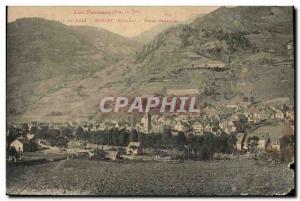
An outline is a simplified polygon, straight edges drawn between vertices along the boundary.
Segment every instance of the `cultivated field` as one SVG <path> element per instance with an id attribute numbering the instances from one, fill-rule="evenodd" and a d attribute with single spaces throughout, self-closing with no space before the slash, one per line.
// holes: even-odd
<path id="1" fill-rule="evenodd" d="M 7 166 L 7 194 L 15 194 L 72 195 L 236 195 L 245 194 L 252 195 L 281 194 L 289 191 L 294 185 L 293 172 L 287 168 L 287 164 L 272 164 L 265 162 L 250 160 L 210 161 L 211 162 L 195 161 L 190 161 L 182 163 L 172 162 L 144 162 L 134 161 L 112 162 L 81 160 L 65 160 L 61 161 L 37 165 L 27 166 Z"/>

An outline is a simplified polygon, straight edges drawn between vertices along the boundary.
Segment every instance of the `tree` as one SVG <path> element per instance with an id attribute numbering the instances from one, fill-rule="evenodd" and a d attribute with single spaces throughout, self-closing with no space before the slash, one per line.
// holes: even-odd
<path id="1" fill-rule="evenodd" d="M 139 132 L 138 135 L 138 142 L 142 142 L 140 143 L 144 144 L 144 134 Z"/>
<path id="2" fill-rule="evenodd" d="M 215 152 L 226 153 L 232 153 L 234 149 L 236 143 L 236 139 L 237 140 L 235 136 L 226 134 L 227 133 L 222 133 L 221 135 L 215 138 L 214 142 Z"/>
<path id="3" fill-rule="evenodd" d="M 29 152 L 33 152 L 37 150 L 38 147 L 36 143 L 33 142 L 29 142 L 27 145 L 27 149 Z"/>
<path id="4" fill-rule="evenodd" d="M 160 133 L 156 134 L 152 134 L 154 135 L 154 143 L 155 141 L 154 145 L 155 144 L 157 148 L 161 147 L 162 143 L 162 134 Z"/>
<path id="5" fill-rule="evenodd" d="M 17 153 L 18 155 L 16 148 L 14 147 L 10 147 L 9 150 L 9 156 L 14 157 L 18 158 L 17 157 Z"/>
<path id="6" fill-rule="evenodd" d="M 171 147 L 173 144 L 173 137 L 170 129 L 166 127 L 163 130 L 163 132 L 161 138 L 161 144 L 166 147 Z"/>
<path id="7" fill-rule="evenodd" d="M 26 132 L 24 133 L 27 134 L 29 130 L 29 127 L 27 123 L 23 123 L 25 124 L 22 124 L 22 130 Z"/>
<path id="8" fill-rule="evenodd" d="M 75 137 L 77 140 L 84 139 L 84 131 L 82 127 L 81 126 L 77 127 L 77 128 L 75 132 Z"/>
<path id="9" fill-rule="evenodd" d="M 113 145 L 112 133 L 111 130 L 107 133 L 107 144 L 109 145 Z"/>
<path id="10" fill-rule="evenodd" d="M 70 138 L 74 137 L 72 133 L 72 129 L 67 127 L 62 128 L 60 130 L 62 138 L 63 137 Z"/>
<path id="11" fill-rule="evenodd" d="M 190 146 L 191 147 L 191 151 L 194 152 L 195 156 L 195 158 L 197 157 L 202 143 L 203 136 L 189 135 L 187 138 L 187 142 Z"/>
<path id="12" fill-rule="evenodd" d="M 59 137 L 52 140 L 50 140 L 50 142 L 51 146 L 63 147 L 67 147 L 68 140 L 66 138 L 59 136 Z"/>
<path id="13" fill-rule="evenodd" d="M 15 162 L 19 159 L 20 159 L 21 156 L 20 153 L 19 154 L 15 147 L 10 147 L 9 151 L 9 155 L 14 161 Z"/>
<path id="14" fill-rule="evenodd" d="M 178 148 L 182 149 L 183 147 L 186 143 L 186 137 L 184 133 L 183 132 L 179 132 L 177 136 L 175 138 L 176 144 Z"/>
<path id="15" fill-rule="evenodd" d="M 204 144 L 205 145 L 201 146 L 199 154 L 199 158 L 202 160 L 211 160 L 213 155 L 213 151 L 212 150 L 208 145 Z"/>
<path id="16" fill-rule="evenodd" d="M 15 129 L 11 129 L 10 128 L 9 133 L 7 137 L 7 141 L 5 142 L 7 142 L 7 146 L 9 146 L 11 143 L 12 142 L 18 137 L 20 136 L 17 130 Z"/>
<path id="17" fill-rule="evenodd" d="M 35 134 L 37 130 L 36 126 L 31 126 L 30 131 L 31 133 Z"/>
<path id="18" fill-rule="evenodd" d="M 95 134 L 95 142 L 98 144 L 106 145 L 109 144 L 109 139 L 110 133 L 107 132 L 109 131 L 97 131 Z"/>
<path id="19" fill-rule="evenodd" d="M 226 151 L 226 153 L 232 153 L 234 150 L 237 140 L 236 136 L 232 135 L 231 134 L 228 138 L 227 142 L 228 148 Z"/>
<path id="20" fill-rule="evenodd" d="M 294 142 L 294 136 L 290 134 L 285 134 L 287 135 L 283 135 L 280 139 L 279 142 L 280 140 L 280 147 L 283 148 L 290 146 L 293 146 Z"/>
<path id="21" fill-rule="evenodd" d="M 110 131 L 112 138 L 112 143 L 114 146 L 118 146 L 119 144 L 119 132 L 118 128 L 112 128 Z"/>
<path id="22" fill-rule="evenodd" d="M 251 153 L 255 153 L 257 150 L 258 143 L 259 139 L 257 136 L 251 136 L 253 137 L 249 137 L 247 141 L 248 147 L 249 152 Z"/>
<path id="23" fill-rule="evenodd" d="M 119 137 L 119 145 L 122 146 L 126 146 L 128 143 L 128 134 L 125 130 L 121 130 Z"/>
<path id="24" fill-rule="evenodd" d="M 137 129 L 133 129 L 130 134 L 129 141 L 134 142 L 138 142 L 138 134 L 136 130 Z"/>
<path id="25" fill-rule="evenodd" d="M 284 134 L 279 140 L 280 143 L 281 159 L 284 162 L 291 162 L 293 160 L 294 154 L 294 135 L 290 134 Z"/>

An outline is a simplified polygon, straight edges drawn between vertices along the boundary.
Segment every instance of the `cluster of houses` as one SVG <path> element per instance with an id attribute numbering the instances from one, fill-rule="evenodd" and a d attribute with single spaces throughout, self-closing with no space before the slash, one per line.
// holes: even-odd
<path id="1" fill-rule="evenodd" d="M 170 128 L 175 131 L 190 132 L 200 135 L 206 132 L 217 134 L 221 131 L 229 134 L 238 132 L 239 121 L 244 123 L 253 124 L 268 120 L 271 121 L 284 121 L 293 124 L 294 122 L 294 109 L 290 107 L 280 105 L 274 106 L 264 106 L 264 105 L 248 107 L 247 108 L 235 105 L 224 105 L 216 107 L 207 107 L 201 110 L 201 114 L 197 116 L 189 116 L 184 114 L 164 115 L 159 115 L 147 113 L 141 118 L 140 122 L 129 122 L 114 120 L 109 120 L 101 122 L 92 121 L 90 122 L 79 122 L 73 121 L 60 123 L 62 122 L 55 123 L 53 122 L 31 122 L 28 124 L 17 124 L 13 125 L 13 128 L 18 128 L 19 132 L 23 132 L 25 130 L 31 130 L 32 127 L 39 129 L 46 127 L 50 129 L 58 129 L 64 127 L 76 127 L 81 126 L 84 131 L 100 131 L 109 130 L 113 128 L 123 129 L 129 131 L 133 129 L 146 133 L 155 133 L 162 132 L 165 127 Z"/>
<path id="2" fill-rule="evenodd" d="M 32 122 L 28 124 L 18 124 L 12 125 L 12 128 L 17 128 L 16 130 L 21 133 L 27 133 L 26 136 L 19 137 L 9 144 L 10 147 L 14 147 L 18 151 L 22 152 L 27 150 L 34 137 L 30 132 L 33 126 L 37 129 L 42 129 L 46 127 L 54 129 L 65 127 L 71 127 L 76 128 L 80 125 L 83 130 L 88 132 L 93 131 L 100 131 L 109 130 L 113 128 L 123 129 L 129 132 L 134 129 L 145 134 L 150 133 L 161 133 L 165 128 L 169 128 L 174 136 L 181 132 L 186 134 L 201 135 L 207 133 L 211 133 L 217 135 L 224 133 L 236 136 L 237 140 L 236 146 L 237 150 L 248 150 L 248 140 L 251 136 L 248 131 L 245 131 L 244 125 L 256 127 L 254 125 L 262 125 L 268 122 L 279 122 L 285 124 L 294 125 L 294 109 L 285 105 L 274 105 L 270 106 L 260 105 L 244 107 L 235 105 L 221 105 L 223 106 L 214 107 L 210 106 L 202 109 L 201 114 L 197 116 L 192 116 L 176 114 L 172 115 L 159 115 L 147 113 L 141 118 L 140 122 L 134 122 L 136 123 L 115 120 L 111 121 L 104 121 L 100 123 L 96 122 L 84 122 L 86 123 L 74 122 L 55 123 L 47 122 Z M 258 144 L 258 149 L 266 149 L 271 146 L 273 149 L 280 150 L 279 138 L 272 140 L 267 130 L 257 135 L 259 137 Z M 130 142 L 127 148 L 128 154 L 132 153 L 137 155 L 142 153 L 141 144 Z M 6 135 L 9 136 L 9 130 Z"/>
<path id="3" fill-rule="evenodd" d="M 179 132 L 183 132 L 198 135 L 202 135 L 207 132 L 212 133 L 216 135 L 223 133 L 231 134 L 235 134 L 242 131 L 242 124 L 252 125 L 267 121 L 279 121 L 291 124 L 295 123 L 294 122 L 294 110 L 290 108 L 279 108 L 271 106 L 272 107 L 263 107 L 263 106 L 256 108 L 253 107 L 246 110 L 237 106 L 230 105 L 217 108 L 206 108 L 203 113 L 198 116 L 176 115 L 170 116 L 166 116 L 152 115 L 148 113 L 143 116 L 140 123 L 136 124 L 135 128 L 140 131 L 146 133 L 153 133 L 162 132 L 165 127 L 170 128 L 173 132 L 173 134 L 177 134 Z"/>

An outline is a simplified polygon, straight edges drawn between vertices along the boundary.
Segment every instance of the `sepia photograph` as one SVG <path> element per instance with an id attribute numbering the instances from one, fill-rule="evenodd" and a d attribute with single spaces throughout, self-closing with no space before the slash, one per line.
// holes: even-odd
<path id="1" fill-rule="evenodd" d="M 295 61 L 296 21 L 296 9 L 292 6 L 96 6 L 32 6 L 8 5 L 6 9 L 6 117 L 5 163 L 6 169 L 6 196 L 196 196 L 295 196 L 296 178 L 295 164 L 296 148 L 296 109 L 296 65 Z"/>

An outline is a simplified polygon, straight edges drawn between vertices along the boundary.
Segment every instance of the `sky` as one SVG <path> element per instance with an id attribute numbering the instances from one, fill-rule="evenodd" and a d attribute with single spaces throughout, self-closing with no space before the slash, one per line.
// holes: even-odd
<path id="1" fill-rule="evenodd" d="M 174 6 L 164 7 L 159 6 L 155 7 L 151 6 L 145 7 L 139 7 L 135 6 L 127 7 L 123 6 L 115 7 L 97 7 L 99 6 L 87 7 L 53 6 L 10 6 L 8 9 L 7 19 L 9 23 L 19 18 L 30 17 L 39 17 L 51 20 L 55 20 L 68 25 L 83 25 L 100 27 L 127 37 L 132 37 L 138 35 L 143 32 L 146 31 L 159 24 L 174 24 L 187 22 L 199 16 L 209 13 L 218 8 L 218 7 L 181 6 L 179 7 Z"/>

